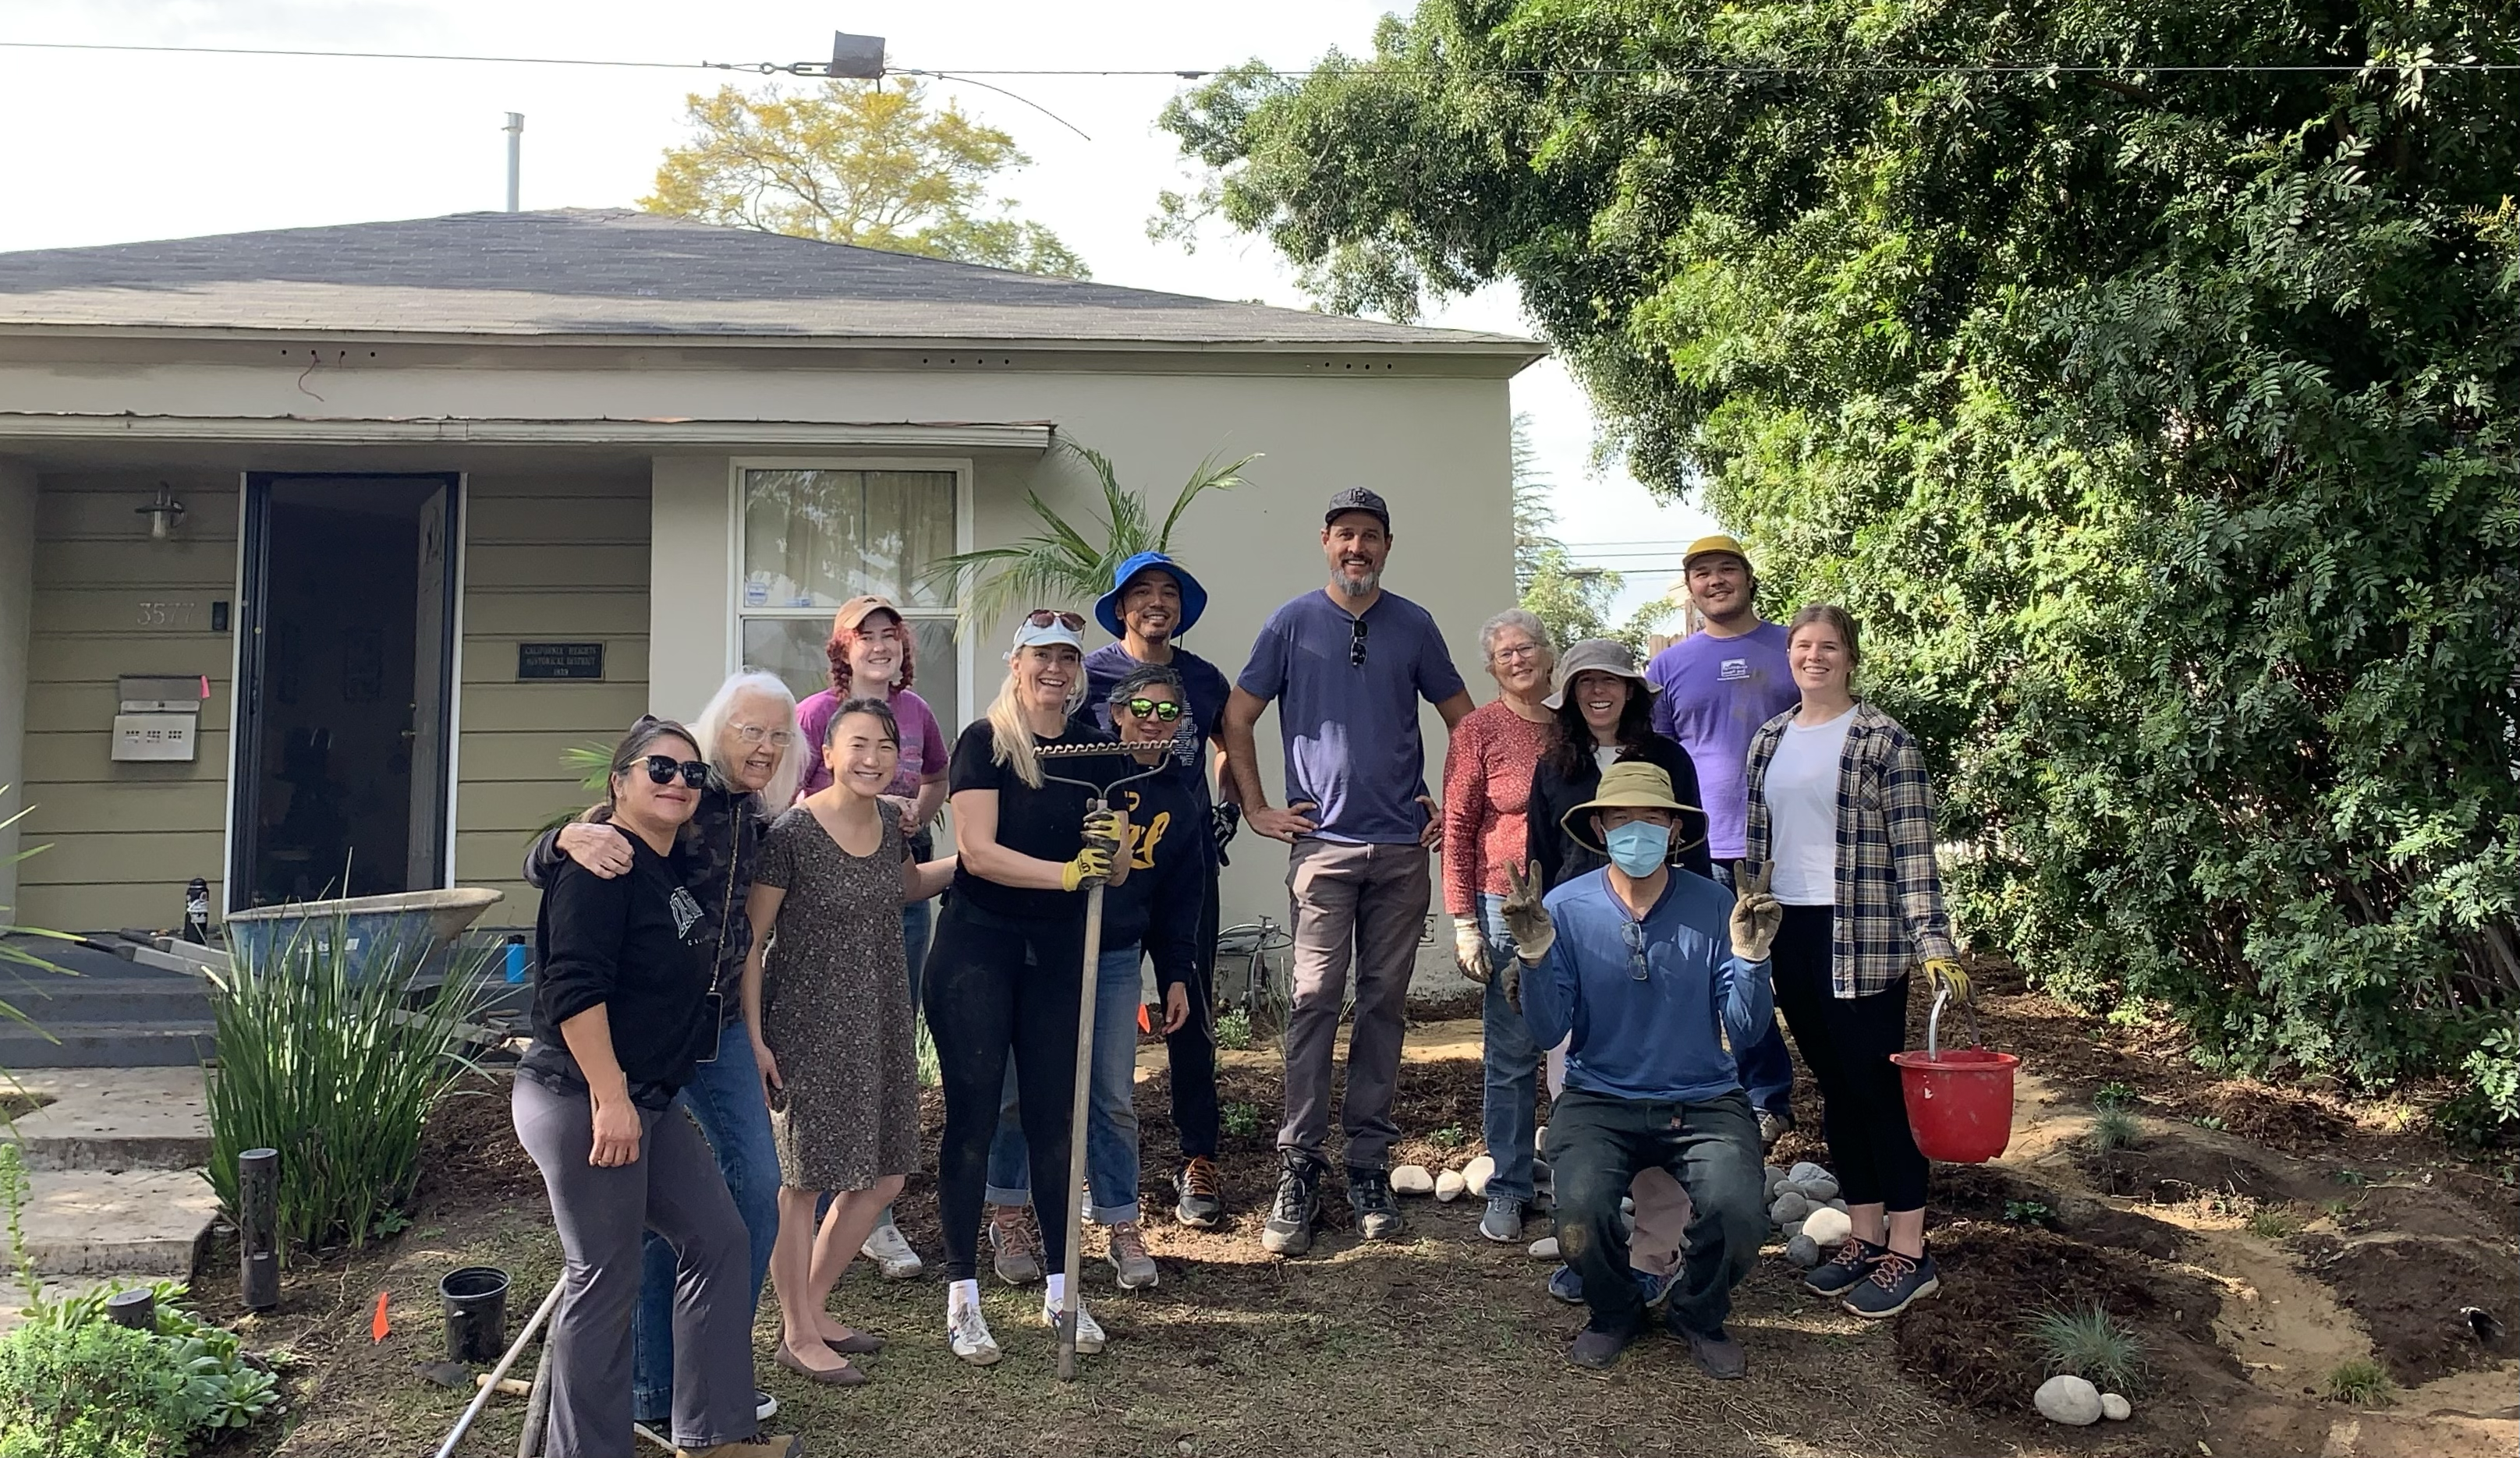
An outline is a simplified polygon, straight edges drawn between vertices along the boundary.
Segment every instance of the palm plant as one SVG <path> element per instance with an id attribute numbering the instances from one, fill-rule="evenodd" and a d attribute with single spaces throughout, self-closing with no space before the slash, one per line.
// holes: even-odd
<path id="1" fill-rule="evenodd" d="M 1220 466 L 1214 455 L 1201 462 L 1172 503 L 1159 527 L 1152 525 L 1146 501 L 1121 488 L 1113 462 L 1091 448 L 1062 441 L 1059 447 L 1087 464 L 1097 476 L 1102 495 L 1101 518 L 1086 523 L 1100 534 L 1081 529 L 1050 507 L 1036 492 L 1027 492 L 1027 504 L 1044 529 L 1006 546 L 954 554 L 935 561 L 922 577 L 928 584 L 954 582 L 963 589 L 962 619 L 967 632 L 983 628 L 1013 608 L 1090 600 L 1110 589 L 1112 572 L 1122 560 L 1145 551 L 1169 552 L 1171 536 L 1191 503 L 1203 493 L 1244 485 L 1241 469 L 1260 458 L 1256 453 Z"/>

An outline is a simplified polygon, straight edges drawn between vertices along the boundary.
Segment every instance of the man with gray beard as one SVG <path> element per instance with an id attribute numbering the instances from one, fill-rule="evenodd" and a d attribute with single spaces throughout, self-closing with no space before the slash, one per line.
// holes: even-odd
<path id="1" fill-rule="evenodd" d="M 1348 1197 L 1365 1239 L 1392 1239 L 1403 1226 L 1388 1181 L 1387 1155 L 1399 1132 L 1390 1116 L 1403 1040 L 1405 996 L 1431 893 L 1429 851 L 1441 832 L 1426 787 L 1418 702 L 1431 702 L 1449 729 L 1474 707 L 1433 620 L 1423 608 L 1379 587 L 1392 540 L 1387 505 L 1373 491 L 1351 487 L 1330 499 L 1320 538 L 1330 572 L 1327 587 L 1282 605 L 1263 628 L 1226 708 L 1223 736 L 1246 819 L 1255 832 L 1291 843 L 1288 879 L 1293 910 L 1292 1004 L 1285 1033 L 1285 1111 L 1278 1138 L 1282 1175 L 1262 1242 L 1272 1254 L 1302 1255 L 1319 1216 L 1335 1038 L 1352 961 L 1355 974 L 1355 1010 L 1341 1118 Z M 1271 808 L 1259 774 L 1254 729 L 1271 701 L 1278 702 L 1288 807 Z"/>

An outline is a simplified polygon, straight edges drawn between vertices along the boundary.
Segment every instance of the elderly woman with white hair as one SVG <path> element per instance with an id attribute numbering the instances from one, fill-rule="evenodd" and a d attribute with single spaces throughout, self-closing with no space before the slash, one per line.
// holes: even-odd
<path id="1" fill-rule="evenodd" d="M 1536 1088 L 1540 1052 L 1496 972 L 1510 965 L 1516 953 L 1501 917 L 1509 867 L 1518 867 L 1528 856 L 1526 807 L 1536 768 L 1550 741 L 1552 713 L 1545 703 L 1555 654 L 1545 625 L 1530 611 L 1513 608 L 1491 617 L 1480 631 L 1483 657 L 1501 696 L 1463 717 L 1453 731 L 1445 762 L 1442 861 L 1445 906 L 1456 922 L 1457 960 L 1464 975 L 1483 985 L 1483 1135 L 1496 1169 L 1486 1187 L 1487 1208 L 1479 1226 L 1482 1236 L 1501 1243 L 1520 1240 L 1525 1211 L 1533 1199 Z"/>
<path id="2" fill-rule="evenodd" d="M 691 726 L 711 772 L 687 832 L 696 840 L 684 885 L 702 911 L 715 968 L 710 991 L 718 1025 L 714 1056 L 704 1056 L 675 1101 L 699 1121 L 744 1224 L 749 1244 L 750 1311 L 756 1308 L 779 1227 L 780 1165 L 749 1038 L 741 1024 L 740 987 L 752 934 L 744 909 L 769 821 L 794 799 L 801 769 L 795 697 L 780 679 L 749 669 L 728 678 Z M 675 1361 L 672 1343 L 676 1259 L 672 1247 L 652 1232 L 645 1241 L 642 1289 L 634 1319 L 634 1416 L 641 1422 L 663 1421 L 669 1408 Z M 538 888 L 546 884 L 563 858 L 607 879 L 627 872 L 633 864 L 633 849 L 600 806 L 581 818 L 538 839 L 525 860 L 525 878 Z M 775 1400 L 760 1392 L 755 1404 L 764 1420 L 777 1411 Z"/>

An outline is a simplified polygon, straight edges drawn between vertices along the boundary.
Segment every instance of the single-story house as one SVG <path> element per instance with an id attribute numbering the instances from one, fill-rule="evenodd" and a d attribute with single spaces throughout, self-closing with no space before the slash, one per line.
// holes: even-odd
<path id="1" fill-rule="evenodd" d="M 480 214 L 0 255 L 0 779 L 26 817 L 0 836 L 0 900 L 22 924 L 77 930 L 175 926 L 191 879 L 208 882 L 213 912 L 339 890 L 362 894 L 465 884 L 505 890 L 491 923 L 530 924 L 536 904 L 517 875 L 533 829 L 585 798 L 563 750 L 611 738 L 641 711 L 689 717 L 739 664 L 771 667 L 803 692 L 823 686 L 822 644 L 834 604 L 869 590 L 904 602 L 916 622 L 920 687 L 951 728 L 973 717 L 999 682 L 1003 624 L 962 632 L 954 599 L 922 581 L 934 557 L 1025 533 L 1027 492 L 1073 510 L 1093 500 L 1091 481 L 1054 442 L 1090 444 L 1160 503 L 1209 455 L 1262 453 L 1245 488 L 1204 499 L 1175 544 L 1213 595 L 1190 645 L 1237 672 L 1269 609 L 1323 581 L 1319 507 L 1337 487 L 1372 484 L 1397 517 L 1391 587 L 1433 610 L 1474 684 L 1477 626 L 1511 600 L 1508 379 L 1543 353 L 1532 342 L 1031 276 L 626 212 Z M 1228 874 L 1228 920 L 1286 913 L 1280 856 L 1247 848 Z M 1440 772 L 1441 726 L 1429 712 L 1430 777 Z"/>

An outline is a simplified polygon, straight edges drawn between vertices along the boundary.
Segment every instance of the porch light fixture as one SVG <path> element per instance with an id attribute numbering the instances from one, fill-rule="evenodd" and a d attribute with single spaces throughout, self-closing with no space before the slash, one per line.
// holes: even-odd
<path id="1" fill-rule="evenodd" d="M 186 512 L 186 507 L 173 497 L 170 486 L 166 482 L 160 481 L 155 502 L 135 508 L 135 513 L 151 516 L 150 536 L 153 541 L 166 541 L 172 538 L 175 526 Z"/>

